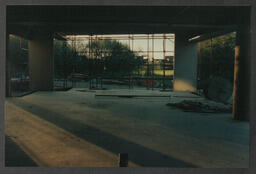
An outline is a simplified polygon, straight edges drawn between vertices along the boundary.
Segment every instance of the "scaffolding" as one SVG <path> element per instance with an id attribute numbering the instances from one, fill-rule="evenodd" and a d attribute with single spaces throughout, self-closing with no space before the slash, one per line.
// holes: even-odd
<path id="1" fill-rule="evenodd" d="M 173 79 L 172 75 L 167 75 L 166 72 L 172 70 L 172 58 L 174 54 L 174 50 L 171 49 L 170 43 L 174 45 L 174 34 L 151 34 L 138 34 L 116 35 L 70 35 L 66 36 L 67 40 L 65 45 L 70 44 L 72 48 L 72 57 L 75 51 L 79 56 L 85 56 L 89 59 L 88 61 L 92 64 L 93 68 L 89 68 L 89 71 L 87 75 L 89 82 L 89 89 L 101 88 L 102 90 L 103 84 L 103 80 L 112 79 L 123 81 L 127 82 L 129 88 L 133 88 L 135 84 L 139 81 L 143 81 L 144 86 L 148 89 L 161 88 L 164 90 L 171 87 L 171 85 L 166 85 L 166 82 L 170 83 Z M 107 40 L 117 41 L 127 46 L 131 52 L 142 57 L 144 63 L 142 68 L 140 69 L 138 64 L 136 76 L 131 70 L 128 75 L 119 77 L 115 77 L 106 75 L 102 70 L 96 71 L 100 68 L 95 66 L 101 66 L 102 61 L 106 55 L 110 55 L 109 50 L 103 48 L 103 42 Z M 140 42 L 144 49 L 139 49 L 136 47 L 136 43 Z M 99 50 L 95 51 L 96 50 L 92 48 L 96 45 L 93 43 L 98 43 Z M 76 67 L 72 65 L 73 69 L 72 72 L 76 74 Z M 119 50 L 115 52 L 122 52 L 128 50 Z M 78 45 L 87 45 L 87 47 L 83 46 L 82 48 Z M 159 41 L 163 42 L 162 43 L 161 48 L 163 49 L 159 49 L 161 44 Z M 156 74 L 156 69 L 161 67 Z M 75 84 L 72 80 L 72 86 Z M 168 40 L 169 45 L 166 44 Z M 105 62 L 104 64 L 104 70 L 105 68 Z"/>

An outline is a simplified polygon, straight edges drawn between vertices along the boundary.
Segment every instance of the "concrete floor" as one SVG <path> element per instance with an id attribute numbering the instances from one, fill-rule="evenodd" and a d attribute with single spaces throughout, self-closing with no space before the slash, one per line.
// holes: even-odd
<path id="1" fill-rule="evenodd" d="M 6 133 L 38 166 L 117 166 L 117 154 L 124 152 L 129 154 L 129 167 L 141 166 L 162 167 L 201 167 L 220 168 L 224 167 L 239 168 L 249 166 L 249 122 L 233 121 L 231 113 L 219 114 L 221 113 L 201 113 L 183 112 L 182 110 L 166 106 L 166 103 L 182 101 L 183 100 L 196 100 L 208 102 L 204 99 L 189 93 L 164 92 L 140 89 L 135 90 L 123 89 L 119 89 L 90 91 L 74 88 L 69 91 L 63 92 L 38 92 L 19 98 L 6 98 Z M 114 95 L 122 94 L 133 95 L 142 95 L 159 96 L 155 97 L 124 98 L 104 96 L 109 94 Z"/>
<path id="2" fill-rule="evenodd" d="M 35 162 L 20 148 L 17 144 L 12 141 L 10 137 L 6 136 L 5 139 L 5 166 L 8 167 L 21 167 L 26 166 L 33 167 L 37 166 Z"/>

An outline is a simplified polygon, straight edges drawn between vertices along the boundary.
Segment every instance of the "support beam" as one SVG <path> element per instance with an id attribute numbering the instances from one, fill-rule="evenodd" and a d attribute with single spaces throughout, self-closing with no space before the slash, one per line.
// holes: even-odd
<path id="1" fill-rule="evenodd" d="M 174 64 L 175 62 L 174 71 L 174 91 L 182 91 L 195 92 L 197 89 L 197 43 L 190 43 L 184 36 L 175 34 L 175 59 Z"/>
<path id="2" fill-rule="evenodd" d="M 48 35 L 45 35 L 45 36 L 31 40 L 29 40 L 29 45 L 28 43 L 29 49 L 29 66 L 30 86 L 31 90 L 52 90 L 53 88 L 53 37 Z"/>
<path id="3" fill-rule="evenodd" d="M 234 91 L 233 106 L 233 119 L 240 120 L 249 120 L 250 92 L 250 81 L 251 77 L 250 72 L 250 29 L 249 25 L 240 25 L 240 26 L 237 31 L 236 38 L 235 54 L 234 71 L 234 86 L 233 93 Z"/>

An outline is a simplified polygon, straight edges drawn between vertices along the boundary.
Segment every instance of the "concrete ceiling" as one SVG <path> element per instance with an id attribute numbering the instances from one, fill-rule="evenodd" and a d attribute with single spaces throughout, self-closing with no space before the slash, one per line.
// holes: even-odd
<path id="1" fill-rule="evenodd" d="M 7 6 L 7 31 L 12 34 L 20 35 L 28 38 L 32 38 L 39 33 L 51 33 L 56 32 L 64 34 L 128 34 L 151 33 L 181 33 L 188 37 L 192 37 L 196 35 L 221 31 L 230 31 L 235 30 L 238 21 L 249 21 L 250 7 L 240 7 L 236 6 L 230 7 L 225 6 L 221 7 L 185 6 L 168 6 L 170 7 L 162 6 L 78 6 Z"/>

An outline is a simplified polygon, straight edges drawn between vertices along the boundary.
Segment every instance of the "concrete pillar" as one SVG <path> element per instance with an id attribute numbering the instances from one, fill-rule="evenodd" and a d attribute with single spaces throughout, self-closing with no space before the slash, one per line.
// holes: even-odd
<path id="1" fill-rule="evenodd" d="M 30 39 L 28 43 L 29 51 L 29 66 L 30 86 L 31 90 L 52 90 L 53 88 L 53 37 L 51 36 L 47 36 L 46 34 L 46 36 L 38 38 L 31 40 Z"/>
<path id="2" fill-rule="evenodd" d="M 197 89 L 197 54 L 198 50 L 197 47 L 197 43 L 190 43 L 184 36 L 175 34 L 175 50 L 174 71 L 174 91 L 182 91 L 195 92 Z"/>
<path id="3" fill-rule="evenodd" d="M 233 93 L 234 91 L 233 106 L 233 119 L 240 120 L 249 120 L 250 92 L 250 81 L 251 77 L 250 70 L 250 29 L 249 25 L 242 25 L 238 27 L 236 35 L 235 57 L 234 66 L 234 86 Z"/>

